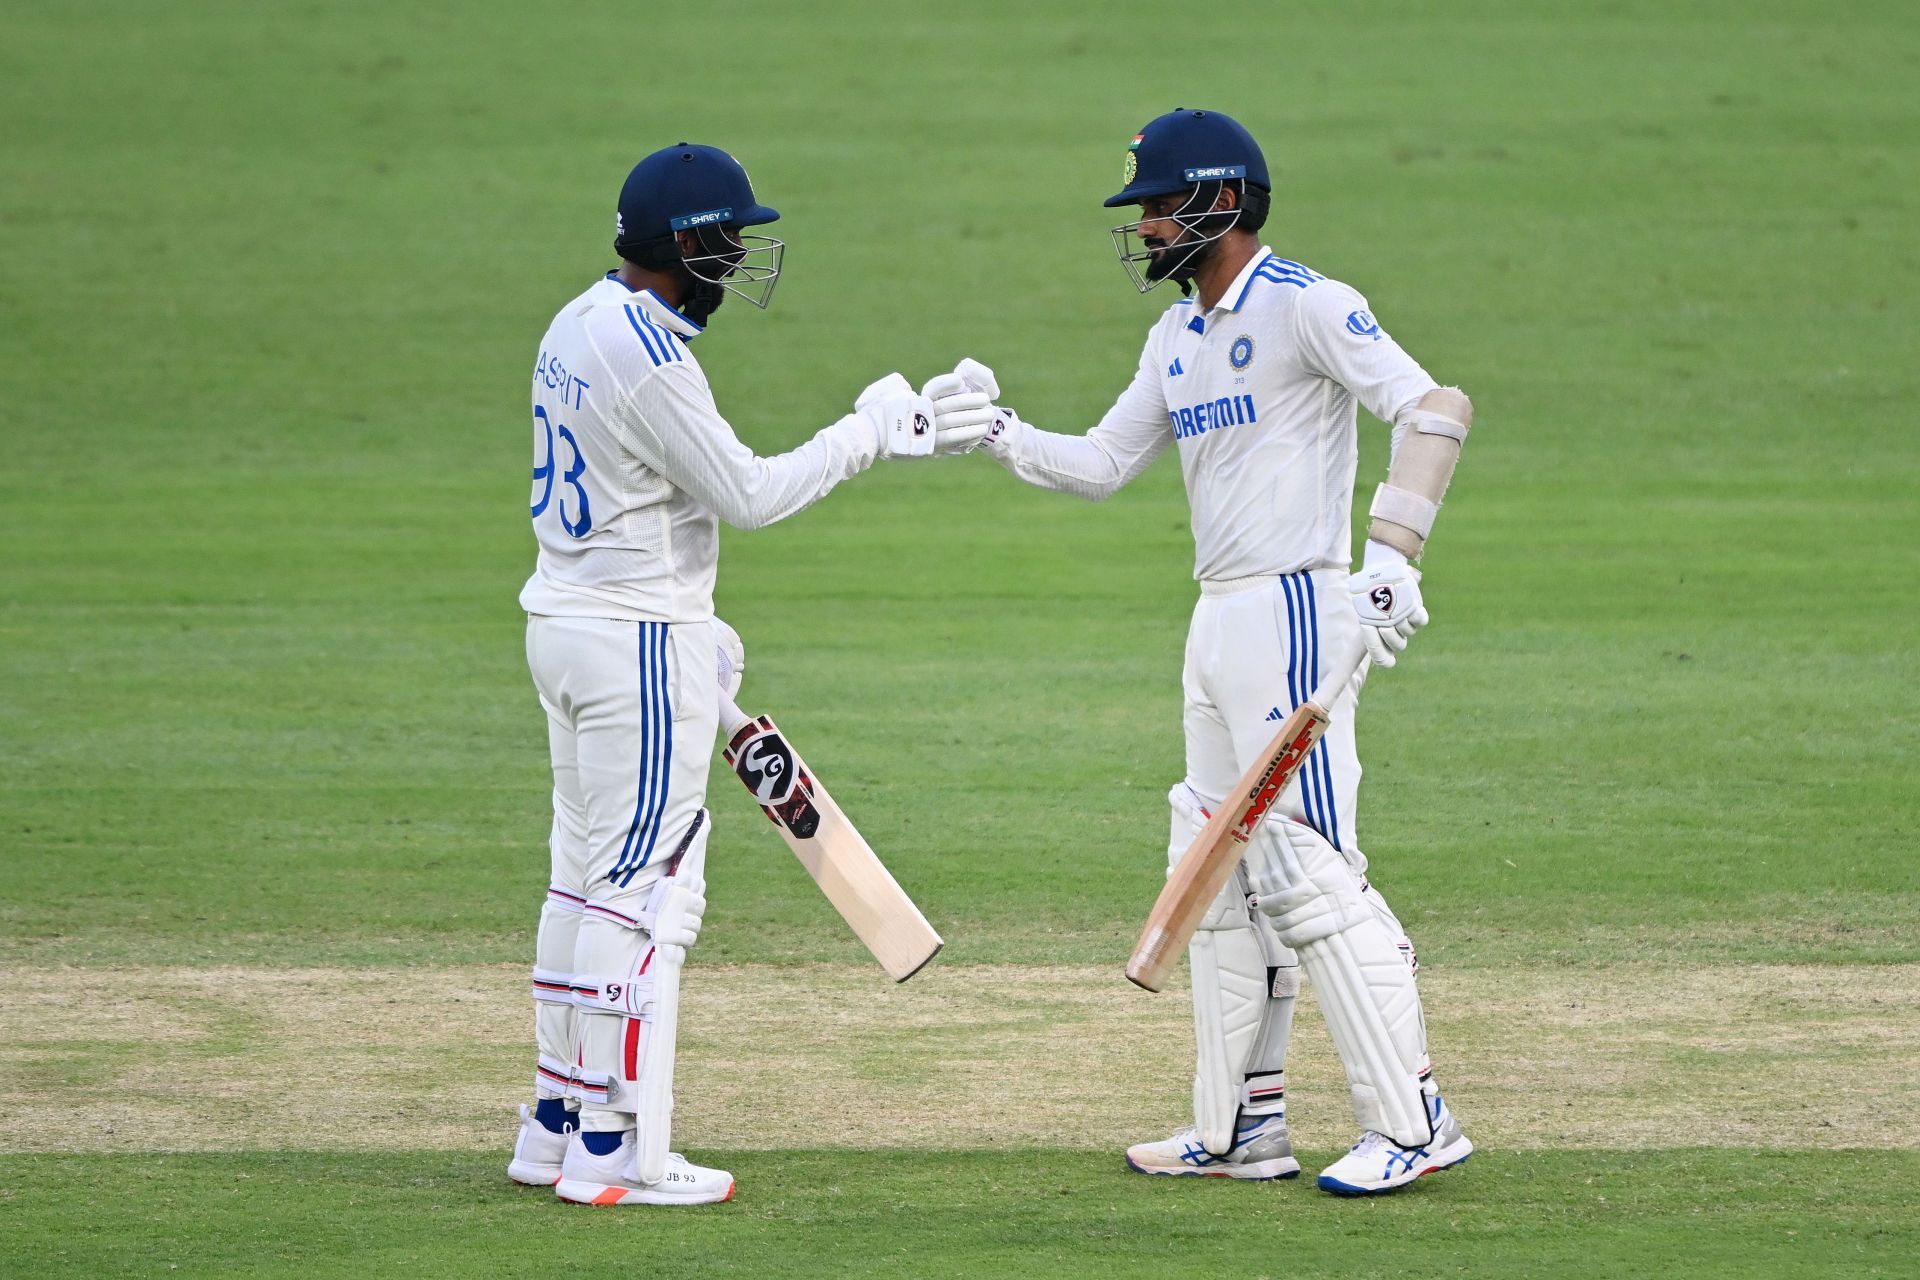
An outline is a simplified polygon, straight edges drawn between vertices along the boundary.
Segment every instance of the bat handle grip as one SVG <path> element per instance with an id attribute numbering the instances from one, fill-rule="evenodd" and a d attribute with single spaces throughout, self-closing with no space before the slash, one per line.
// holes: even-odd
<path id="1" fill-rule="evenodd" d="M 718 695 L 719 717 L 723 738 L 730 739 L 743 726 L 751 720 L 724 691 Z"/>
<path id="2" fill-rule="evenodd" d="M 1343 653 L 1310 694 L 1309 700 L 1324 711 L 1329 711 L 1365 661 L 1368 654 L 1364 643 L 1357 639 L 1347 651 Z"/>

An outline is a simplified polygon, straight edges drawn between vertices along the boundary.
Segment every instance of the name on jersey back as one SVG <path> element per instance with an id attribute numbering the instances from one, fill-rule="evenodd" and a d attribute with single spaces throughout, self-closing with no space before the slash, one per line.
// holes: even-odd
<path id="1" fill-rule="evenodd" d="M 559 405 L 577 410 L 582 407 L 584 395 L 591 385 L 568 372 L 560 360 L 542 349 L 534 373 L 534 381 L 551 390 L 559 391 Z"/>

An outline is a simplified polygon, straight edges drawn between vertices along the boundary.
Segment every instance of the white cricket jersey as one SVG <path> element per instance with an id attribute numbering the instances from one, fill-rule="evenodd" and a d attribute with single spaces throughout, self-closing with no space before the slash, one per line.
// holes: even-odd
<path id="1" fill-rule="evenodd" d="M 1191 297 L 1172 304 L 1150 332 L 1134 379 L 1097 426 L 1084 437 L 1050 433 L 1020 423 L 989 447 L 1003 465 L 1030 483 L 1102 499 L 1137 476 L 1170 444 L 1177 446 L 1190 503 L 1196 578 L 1204 582 L 1350 565 L 1349 521 L 1357 460 L 1356 401 L 1387 423 L 1438 384 L 1375 322 L 1359 292 L 1262 247 L 1208 312 Z"/>
<path id="2" fill-rule="evenodd" d="M 537 565 L 519 598 L 528 614 L 692 623 L 712 616 L 720 518 L 739 527 L 755 528 L 800 510 L 872 463 L 880 447 L 876 428 L 853 414 L 823 429 L 796 450 L 771 458 L 756 458 L 716 410 L 707 381 L 688 345 L 701 328 L 650 291 L 634 291 L 611 272 L 561 309 L 543 338 L 532 380 L 533 479 L 530 510 L 538 547 Z"/>

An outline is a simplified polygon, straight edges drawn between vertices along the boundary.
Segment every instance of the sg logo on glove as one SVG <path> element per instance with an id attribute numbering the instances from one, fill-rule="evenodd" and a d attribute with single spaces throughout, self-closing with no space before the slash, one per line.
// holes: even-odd
<path id="1" fill-rule="evenodd" d="M 915 437 L 923 437 L 931 430 L 931 423 L 928 417 L 923 413 L 915 412 L 912 431 Z"/>
<path id="2" fill-rule="evenodd" d="M 1370 603 L 1384 615 L 1390 615 L 1393 611 L 1395 597 L 1392 588 L 1383 584 L 1374 587 L 1369 594 Z"/>

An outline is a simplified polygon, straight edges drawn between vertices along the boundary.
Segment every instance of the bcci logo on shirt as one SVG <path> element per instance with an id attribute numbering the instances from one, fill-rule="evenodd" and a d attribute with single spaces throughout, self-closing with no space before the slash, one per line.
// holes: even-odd
<path id="1" fill-rule="evenodd" d="M 1245 370 L 1250 364 L 1253 358 L 1255 347 L 1251 337 L 1241 334 L 1232 344 L 1229 351 L 1229 362 L 1235 371 Z"/>

